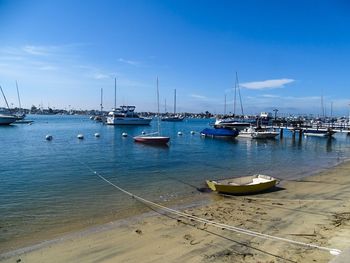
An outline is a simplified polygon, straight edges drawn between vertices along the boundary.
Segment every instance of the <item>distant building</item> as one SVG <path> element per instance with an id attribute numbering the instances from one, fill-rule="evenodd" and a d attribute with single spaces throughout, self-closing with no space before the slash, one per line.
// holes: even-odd
<path id="1" fill-rule="evenodd" d="M 261 112 L 260 115 L 261 118 L 272 118 L 273 116 L 271 112 Z"/>

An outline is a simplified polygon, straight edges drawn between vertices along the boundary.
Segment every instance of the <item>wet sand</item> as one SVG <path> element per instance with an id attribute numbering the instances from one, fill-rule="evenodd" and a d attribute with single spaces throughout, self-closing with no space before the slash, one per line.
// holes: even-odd
<path id="1" fill-rule="evenodd" d="M 139 217 L 135 220 L 124 220 L 103 225 L 97 228 L 70 234 L 58 239 L 23 249 L 0 255 L 0 262 L 270 262 L 327 262 L 335 257 L 327 251 L 297 245 L 279 241 L 267 240 L 214 227 L 159 211 L 158 213 L 148 216 Z M 186 213 L 217 222 L 255 231 L 266 234 L 331 248 L 343 250 L 350 247 L 350 162 L 345 162 L 335 167 L 312 176 L 296 181 L 282 181 L 276 191 L 257 195 L 245 196 L 221 196 L 215 193 L 204 194 L 206 199 L 208 194 L 213 200 L 208 204 L 203 206 L 184 210 Z"/>

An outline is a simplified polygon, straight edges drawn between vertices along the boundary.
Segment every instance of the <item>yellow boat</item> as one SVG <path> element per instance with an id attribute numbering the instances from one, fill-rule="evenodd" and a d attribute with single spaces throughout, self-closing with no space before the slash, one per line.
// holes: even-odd
<path id="1" fill-rule="evenodd" d="M 233 194 L 250 194 L 259 192 L 267 190 L 274 187 L 278 182 L 276 178 L 266 175 L 256 174 L 256 175 L 234 178 L 227 179 L 214 181 L 215 180 L 207 180 L 206 182 L 211 190 L 216 191 L 220 193 Z"/>

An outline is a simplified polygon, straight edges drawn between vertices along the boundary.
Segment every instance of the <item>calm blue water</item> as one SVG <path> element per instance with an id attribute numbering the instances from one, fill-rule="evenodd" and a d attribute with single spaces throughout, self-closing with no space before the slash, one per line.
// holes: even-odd
<path id="1" fill-rule="evenodd" d="M 51 234 L 102 222 L 139 212 L 142 206 L 135 201 L 105 183 L 90 171 L 87 166 L 129 191 L 156 202 L 172 202 L 199 194 L 195 188 L 204 186 L 204 181 L 209 178 L 221 178 L 263 173 L 282 178 L 295 178 L 304 176 L 335 164 L 339 160 L 350 157 L 350 136 L 338 133 L 334 139 L 312 138 L 293 139 L 286 131 L 283 139 L 267 140 L 255 140 L 240 138 L 232 140 L 201 138 L 198 133 L 213 120 L 188 120 L 178 123 L 161 122 L 163 134 L 171 137 L 170 147 L 155 147 L 134 143 L 131 136 L 141 134 L 142 131 L 152 132 L 156 131 L 156 122 L 152 121 L 152 126 L 130 127 L 119 127 L 107 126 L 92 121 L 86 116 L 28 116 L 35 121 L 32 125 L 23 124 L 0 128 L 0 251 L 22 245 L 21 241 L 34 235 L 47 237 Z M 76 138 L 78 132 L 85 135 L 84 141 Z M 51 142 L 45 140 L 47 133 L 54 137 Z M 126 132 L 130 135 L 126 138 L 121 137 L 122 132 Z M 93 137 L 96 132 L 101 134 L 100 138 Z M 184 136 L 178 136 L 177 131 L 182 131 Z M 197 131 L 195 135 L 189 134 L 192 130 Z"/>

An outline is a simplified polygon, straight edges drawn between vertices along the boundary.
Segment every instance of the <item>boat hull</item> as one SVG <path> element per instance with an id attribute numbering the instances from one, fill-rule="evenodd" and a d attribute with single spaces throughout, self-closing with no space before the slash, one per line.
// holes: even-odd
<path id="1" fill-rule="evenodd" d="M 168 143 L 170 139 L 170 137 L 162 136 L 137 136 L 133 138 L 135 142 L 147 144 L 160 145 L 164 145 Z"/>
<path id="2" fill-rule="evenodd" d="M 272 188 L 276 185 L 278 181 L 273 177 L 268 176 L 264 175 L 256 175 L 252 176 L 228 179 L 217 181 L 207 180 L 206 182 L 210 189 L 217 192 L 221 193 L 238 195 L 258 193 L 259 192 L 265 191 Z"/>
<path id="3" fill-rule="evenodd" d="M 150 122 L 153 120 L 150 118 L 118 118 L 108 117 L 107 120 L 107 124 L 110 125 L 150 125 Z"/>
<path id="4" fill-rule="evenodd" d="M 327 129 L 329 130 L 314 129 L 306 129 L 308 130 L 304 130 L 303 132 L 305 136 L 309 136 L 324 137 L 331 137 L 336 133 L 332 130 Z"/>
<path id="5" fill-rule="evenodd" d="M 9 115 L 0 115 L 0 125 L 9 125 L 13 123 L 19 119 L 15 116 Z"/>
<path id="6" fill-rule="evenodd" d="M 184 118 L 182 117 L 164 117 L 166 118 L 162 118 L 161 121 L 174 122 L 180 122 L 184 120 Z"/>
<path id="7" fill-rule="evenodd" d="M 224 128 L 210 129 L 212 128 L 207 128 L 201 131 L 201 133 L 202 136 L 214 137 L 229 138 L 233 138 L 237 137 L 239 133 L 237 130 L 233 130 Z"/>

